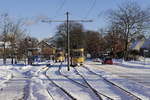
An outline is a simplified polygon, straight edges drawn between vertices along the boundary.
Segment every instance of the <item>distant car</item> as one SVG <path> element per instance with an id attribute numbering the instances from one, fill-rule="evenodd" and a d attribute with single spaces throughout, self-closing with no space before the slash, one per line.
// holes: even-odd
<path id="1" fill-rule="evenodd" d="M 101 59 L 100 58 L 96 58 L 92 60 L 95 62 L 101 62 Z"/>
<path id="2" fill-rule="evenodd" d="M 103 59 L 102 64 L 113 64 L 112 58 L 108 57 L 107 57 Z"/>

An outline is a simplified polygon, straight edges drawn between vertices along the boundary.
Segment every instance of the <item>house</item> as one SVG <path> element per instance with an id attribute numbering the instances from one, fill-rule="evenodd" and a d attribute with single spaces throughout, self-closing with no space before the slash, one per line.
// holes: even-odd
<path id="1" fill-rule="evenodd" d="M 133 50 L 139 51 L 141 56 L 145 56 L 150 57 L 150 37 L 146 39 L 145 37 L 142 38 L 137 40 L 133 43 L 131 44 L 130 49 Z"/>
<path id="2" fill-rule="evenodd" d="M 42 57 L 47 59 L 52 58 L 52 57 L 55 53 L 56 49 L 54 45 L 45 41 L 41 41 L 40 43 L 39 41 L 38 47 L 40 54 Z"/>
<path id="3" fill-rule="evenodd" d="M 2 41 L 0 41 L 0 48 L 4 48 L 4 44 L 5 44 L 5 48 L 10 48 L 11 43 L 9 42 L 5 42 L 5 43 Z"/>
<path id="4" fill-rule="evenodd" d="M 2 41 L 0 41 L 0 58 L 4 57 L 3 56 L 4 50 L 4 44 L 5 46 L 5 53 L 9 54 L 7 53 L 9 52 L 11 47 L 10 46 L 10 42 L 5 42 L 5 43 Z M 7 56 L 9 56 L 8 54 Z"/>
<path id="5" fill-rule="evenodd" d="M 142 45 L 140 49 L 141 55 L 146 57 L 150 57 L 150 36 L 149 38 L 145 40 L 144 44 Z"/>
<path id="6" fill-rule="evenodd" d="M 139 51 L 140 49 L 144 44 L 146 40 L 146 38 L 144 37 L 142 38 L 137 40 L 131 44 L 130 49 Z"/>

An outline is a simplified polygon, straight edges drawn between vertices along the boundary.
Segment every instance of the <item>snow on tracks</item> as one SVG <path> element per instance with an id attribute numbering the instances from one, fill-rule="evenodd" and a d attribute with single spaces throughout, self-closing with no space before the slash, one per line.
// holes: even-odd
<path id="1" fill-rule="evenodd" d="M 51 85 L 52 87 L 55 87 L 55 90 L 57 90 L 57 93 L 54 94 L 57 95 L 57 98 L 58 98 L 58 95 L 60 95 L 60 97 L 63 96 L 64 100 L 70 100 L 71 99 L 71 100 L 76 100 L 76 98 L 75 98 L 68 92 L 65 89 L 58 85 L 46 74 L 49 69 L 49 67 L 47 68 L 47 70 L 45 71 L 45 75 L 51 83 L 49 85 Z M 52 97 L 52 99 L 56 100 L 54 98 L 55 98 L 54 95 L 51 94 L 52 92 L 50 92 L 50 89 L 47 89 L 49 94 L 50 94 L 51 97 Z M 54 91 L 53 91 L 54 92 Z M 69 99 L 68 99 L 69 98 Z"/>
<path id="2" fill-rule="evenodd" d="M 117 88 L 128 95 L 129 96 L 136 100 L 143 100 L 141 98 L 135 95 L 129 91 L 123 88 L 116 84 L 104 77 L 100 74 L 95 73 L 97 72 L 92 71 L 87 67 L 84 66 L 83 68 L 87 69 L 88 71 L 95 75 L 99 76 L 101 78 L 105 80 L 103 81 L 105 81 L 113 86 Z"/>
<path id="3" fill-rule="evenodd" d="M 101 77 L 95 74 L 94 74 L 85 68 L 83 67 L 78 67 L 76 68 L 78 71 L 86 80 L 94 89 L 100 92 L 104 93 L 115 100 L 141 100 L 141 99 L 137 97 L 130 94 L 130 97 L 128 92 L 128 95 L 126 90 L 126 93 L 125 90 L 123 90 L 115 86 L 113 86 L 115 85 L 107 81 Z M 100 85 L 97 85 L 98 84 Z"/>
<path id="4" fill-rule="evenodd" d="M 71 80 L 66 77 L 65 77 L 59 72 L 60 70 L 60 64 L 56 64 L 51 66 L 50 67 L 47 73 L 47 74 L 52 81 L 56 83 L 56 84 L 64 89 L 71 95 L 78 100 L 99 100 L 99 98 L 88 88 L 78 83 Z"/>

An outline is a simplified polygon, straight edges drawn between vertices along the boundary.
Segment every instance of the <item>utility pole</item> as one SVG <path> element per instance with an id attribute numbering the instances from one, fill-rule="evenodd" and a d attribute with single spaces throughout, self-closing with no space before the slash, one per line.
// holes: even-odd
<path id="1" fill-rule="evenodd" d="M 68 61 L 67 65 L 68 67 L 67 68 L 69 72 L 70 68 L 70 40 L 69 27 L 69 12 L 66 12 L 67 19 L 66 23 L 67 21 L 67 63 Z"/>
<path id="2" fill-rule="evenodd" d="M 67 70 L 70 71 L 70 40 L 69 27 L 69 22 L 92 22 L 92 20 L 69 20 L 69 12 L 66 12 L 66 15 L 67 19 L 65 20 L 60 20 L 62 21 L 58 20 L 42 20 L 42 22 L 50 23 L 53 22 L 66 22 L 67 26 Z"/>

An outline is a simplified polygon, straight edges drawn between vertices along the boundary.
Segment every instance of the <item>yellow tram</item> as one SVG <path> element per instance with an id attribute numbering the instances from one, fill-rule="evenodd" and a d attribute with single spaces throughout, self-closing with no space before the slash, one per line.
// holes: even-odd
<path id="1" fill-rule="evenodd" d="M 65 60 L 65 55 L 63 51 L 61 50 L 56 50 L 55 57 L 55 62 L 64 62 Z"/>
<path id="2" fill-rule="evenodd" d="M 83 65 L 84 61 L 84 48 L 81 48 L 77 49 L 72 49 L 71 55 L 72 61 L 72 65 L 75 66 L 79 65 Z"/>

